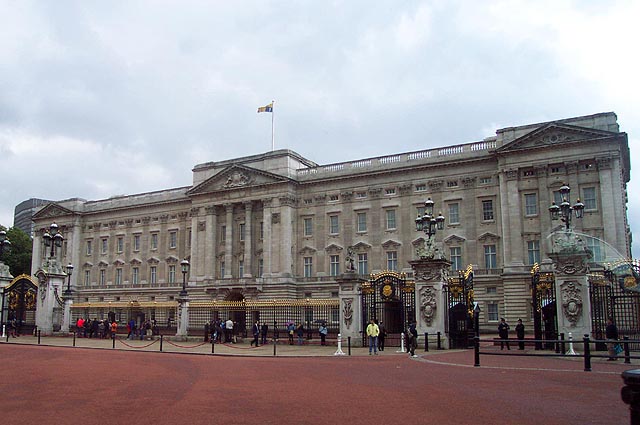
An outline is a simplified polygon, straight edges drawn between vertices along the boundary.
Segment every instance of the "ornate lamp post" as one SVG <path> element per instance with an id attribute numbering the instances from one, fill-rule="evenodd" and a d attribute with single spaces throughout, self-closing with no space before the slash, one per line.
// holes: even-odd
<path id="1" fill-rule="evenodd" d="M 50 225 L 50 230 L 43 235 L 44 242 L 47 247 L 51 246 L 50 254 L 50 258 L 55 258 L 55 247 L 61 247 L 63 243 L 64 238 L 61 233 L 59 233 L 58 225 L 55 222 Z"/>
<path id="2" fill-rule="evenodd" d="M 6 231 L 2 230 L 0 230 L 0 261 L 2 258 L 3 253 L 5 250 L 9 252 L 11 248 L 11 243 L 7 237 Z"/>
<path id="3" fill-rule="evenodd" d="M 565 184 L 560 189 L 560 193 L 562 197 L 562 201 L 559 207 L 554 201 L 549 208 L 550 215 L 552 220 L 560 219 L 561 221 L 565 223 L 565 231 L 570 231 L 572 215 L 573 210 L 577 219 L 582 218 L 584 211 L 584 204 L 578 198 L 576 203 L 572 206 L 570 203 L 570 187 Z"/>
<path id="4" fill-rule="evenodd" d="M 186 290 L 186 277 L 189 271 L 190 264 L 189 263 L 185 258 L 180 264 L 181 264 L 182 272 L 183 276 L 182 289 L 179 294 L 179 296 L 183 298 L 187 297 L 188 294 Z"/>
<path id="5" fill-rule="evenodd" d="M 65 297 L 71 297 L 72 293 L 71 289 L 70 288 L 70 281 L 71 277 L 74 267 L 71 263 L 66 266 L 66 271 L 68 279 L 67 282 L 67 288 L 64 292 Z"/>
<path id="6" fill-rule="evenodd" d="M 434 202 L 429 197 L 425 203 L 425 211 L 423 216 L 419 214 L 415 220 L 417 231 L 425 233 L 427 237 L 424 251 L 417 253 L 422 258 L 434 259 L 437 250 L 434 248 L 433 240 L 438 230 L 443 230 L 445 219 L 441 213 L 436 216 L 434 212 Z"/>

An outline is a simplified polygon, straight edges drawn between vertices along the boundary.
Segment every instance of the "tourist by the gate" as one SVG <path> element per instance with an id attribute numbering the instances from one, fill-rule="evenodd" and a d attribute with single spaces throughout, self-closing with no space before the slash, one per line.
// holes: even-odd
<path id="1" fill-rule="evenodd" d="M 372 355 L 372 350 L 376 356 L 378 354 L 377 349 L 377 340 L 379 333 L 379 327 L 372 318 L 369 324 L 366 329 L 366 333 L 368 337 L 369 343 L 369 355 Z"/>
<path id="2" fill-rule="evenodd" d="M 508 350 L 510 350 L 510 348 L 508 338 L 508 334 L 510 327 L 508 323 L 506 322 L 505 318 L 501 318 L 501 320 L 498 326 L 498 332 L 500 340 L 501 346 L 501 350 L 505 349 L 504 348 L 505 343 Z"/>
<path id="3" fill-rule="evenodd" d="M 415 354 L 415 350 L 417 347 L 417 343 L 418 333 L 416 327 L 416 322 L 411 322 L 407 331 L 407 348 L 409 352 L 409 357 L 417 357 Z"/>
<path id="4" fill-rule="evenodd" d="M 252 331 L 253 339 L 250 344 L 251 346 L 255 345 L 257 347 L 259 346 L 260 326 L 260 325 L 259 321 L 257 321 L 253 324 L 252 329 Z"/>
<path id="5" fill-rule="evenodd" d="M 525 344 L 524 340 L 525 334 L 525 327 L 523 324 L 521 319 L 518 319 L 517 324 L 515 328 L 515 330 L 518 341 L 519 350 L 524 350 L 525 348 Z"/>
<path id="6" fill-rule="evenodd" d="M 298 323 L 297 328 L 296 326 L 297 344 L 299 345 L 303 345 L 304 335 L 304 331 L 305 331 L 304 327 L 302 323 Z"/>
<path id="7" fill-rule="evenodd" d="M 268 327 L 267 323 L 266 322 L 262 322 L 261 329 L 261 344 L 264 345 L 265 345 L 267 341 Z"/>
<path id="8" fill-rule="evenodd" d="M 618 329 L 614 322 L 612 317 L 609 317 L 607 323 L 605 331 L 605 335 L 607 340 L 607 347 L 609 356 L 608 361 L 613 361 L 617 360 L 616 346 L 618 343 L 619 336 Z"/>
<path id="9" fill-rule="evenodd" d="M 378 342 L 378 350 L 380 351 L 384 351 L 385 345 L 385 339 L 387 335 L 387 331 L 382 321 L 378 325 L 379 329 Z"/>
<path id="10" fill-rule="evenodd" d="M 321 340 L 321 346 L 325 346 L 326 344 L 326 337 L 328 333 L 328 330 L 324 321 L 320 325 L 319 329 L 319 333 Z"/>

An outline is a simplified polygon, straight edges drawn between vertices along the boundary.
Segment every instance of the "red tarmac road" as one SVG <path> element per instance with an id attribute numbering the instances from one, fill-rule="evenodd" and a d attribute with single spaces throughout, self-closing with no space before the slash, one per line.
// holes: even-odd
<path id="1" fill-rule="evenodd" d="M 594 372 L 582 372 L 582 363 L 572 360 L 484 356 L 480 368 L 469 367 L 473 362 L 473 351 L 445 352 L 412 359 L 403 354 L 378 356 L 342 357 L 243 357 L 139 352 L 0 344 L 0 356 L 3 366 L 0 378 L 0 416 L 3 424 L 226 424 L 502 424 L 629 424 L 628 407 L 620 400 L 621 372 L 631 367 L 612 362 L 594 364 Z"/>

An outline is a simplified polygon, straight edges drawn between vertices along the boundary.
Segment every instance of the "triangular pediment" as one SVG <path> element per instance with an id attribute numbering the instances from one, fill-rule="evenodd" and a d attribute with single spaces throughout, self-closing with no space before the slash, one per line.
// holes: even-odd
<path id="1" fill-rule="evenodd" d="M 316 249 L 312 247 L 308 246 L 306 246 L 298 252 L 300 253 L 298 254 L 305 255 L 311 255 L 315 253 L 316 251 Z"/>
<path id="2" fill-rule="evenodd" d="M 451 235 L 443 240 L 443 244 L 444 243 L 448 245 L 459 245 L 463 243 L 466 239 L 462 237 L 455 235 Z"/>
<path id="3" fill-rule="evenodd" d="M 325 248 L 326 253 L 327 252 L 338 252 L 343 250 L 343 247 L 340 246 L 336 244 L 333 243 L 329 245 Z"/>
<path id="4" fill-rule="evenodd" d="M 496 149 L 496 153 L 504 153 L 536 148 L 543 148 L 557 146 L 564 146 L 572 144 L 604 139 L 618 136 L 619 133 L 558 123 L 549 123 Z"/>
<path id="5" fill-rule="evenodd" d="M 398 248 L 402 245 L 400 242 L 392 240 L 388 240 L 381 244 L 384 249 L 394 249 Z"/>
<path id="6" fill-rule="evenodd" d="M 249 187 L 255 187 L 290 182 L 290 179 L 268 172 L 241 165 L 233 165 L 224 169 L 188 191 L 186 195 L 194 195 L 210 193 L 214 192 L 241 189 Z"/>
<path id="7" fill-rule="evenodd" d="M 72 215 L 74 214 L 74 212 L 55 203 L 49 203 L 33 215 L 32 220 L 36 221 L 34 220 L 49 218 L 55 218 Z"/>
<path id="8" fill-rule="evenodd" d="M 486 232 L 484 233 L 478 237 L 478 241 L 483 242 L 493 242 L 493 243 L 497 242 L 500 238 L 500 236 L 490 232 Z"/>
<path id="9" fill-rule="evenodd" d="M 358 251 L 362 251 L 369 250 L 371 247 L 372 246 L 364 242 L 361 241 L 352 246 L 353 250 Z"/>

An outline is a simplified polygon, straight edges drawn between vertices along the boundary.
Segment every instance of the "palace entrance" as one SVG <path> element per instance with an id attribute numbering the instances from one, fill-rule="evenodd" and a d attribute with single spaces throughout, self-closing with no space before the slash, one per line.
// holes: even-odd
<path id="1" fill-rule="evenodd" d="M 6 324 L 14 320 L 19 334 L 32 334 L 35 327 L 36 306 L 38 287 L 32 280 L 30 276 L 24 274 L 17 277 L 3 290 L 2 297 L 2 306 L 0 322 Z"/>
<path id="2" fill-rule="evenodd" d="M 371 277 L 370 281 L 362 283 L 361 290 L 362 324 L 363 346 L 367 345 L 366 328 L 372 318 L 383 325 L 387 332 L 386 345 L 391 346 L 400 346 L 400 334 L 406 331 L 409 322 L 416 322 L 415 293 L 415 282 L 407 282 L 404 274 L 392 271 L 384 271 Z"/>

